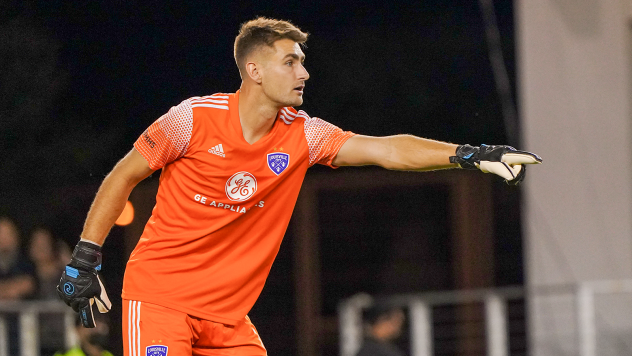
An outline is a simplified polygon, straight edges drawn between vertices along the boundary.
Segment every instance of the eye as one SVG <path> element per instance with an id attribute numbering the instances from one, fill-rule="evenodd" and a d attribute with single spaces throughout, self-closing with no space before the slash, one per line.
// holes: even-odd
<path id="1" fill-rule="evenodd" d="M 292 66 L 293 65 L 293 61 L 289 61 L 285 63 L 287 66 Z"/>

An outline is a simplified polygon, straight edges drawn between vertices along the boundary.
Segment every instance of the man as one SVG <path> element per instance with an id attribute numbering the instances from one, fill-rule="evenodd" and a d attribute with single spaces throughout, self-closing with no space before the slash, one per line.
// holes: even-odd
<path id="1" fill-rule="evenodd" d="M 363 318 L 365 322 L 365 338 L 362 347 L 355 356 L 403 356 L 403 354 L 392 342 L 401 335 L 405 316 L 404 312 L 399 308 L 377 305 L 365 311 Z"/>
<path id="2" fill-rule="evenodd" d="M 409 136 L 373 137 L 356 135 L 293 108 L 302 104 L 302 97 L 309 75 L 303 64 L 305 56 L 301 48 L 308 36 L 289 22 L 260 18 L 243 24 L 235 41 L 234 55 L 243 82 L 238 92 L 190 98 L 172 108 L 141 135 L 132 149 L 104 180 L 87 217 L 82 235 L 58 287 L 61 298 L 82 316 L 85 327 L 93 326 L 91 305 L 94 301 L 103 313 L 111 306 L 98 275 L 101 262 L 100 248 L 134 186 L 156 170 L 162 169 L 156 206 L 127 265 L 123 289 L 123 334 L 126 355 L 211 355 L 228 352 L 240 355 L 265 355 L 266 351 L 247 314 L 260 294 L 289 222 L 306 170 L 315 163 L 333 166 L 377 165 L 390 169 L 418 171 L 462 167 L 492 171 L 513 182 L 519 182 L 524 175 L 523 163 L 538 163 L 539 157 L 503 146 L 461 146 Z"/>

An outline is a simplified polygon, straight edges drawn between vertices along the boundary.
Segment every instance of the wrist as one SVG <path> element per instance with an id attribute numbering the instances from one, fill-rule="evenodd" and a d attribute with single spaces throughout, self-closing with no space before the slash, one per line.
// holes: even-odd
<path id="1" fill-rule="evenodd" d="M 101 246 L 91 242 L 84 240 L 80 240 L 75 247 L 73 252 L 71 261 L 70 265 L 77 267 L 81 267 L 91 269 L 95 269 L 99 270 L 102 262 Z"/>
<path id="2" fill-rule="evenodd" d="M 91 244 L 99 248 L 99 251 L 102 246 L 102 245 L 95 241 L 83 238 L 82 239 L 81 237 L 80 242 L 84 242 L 90 244 Z"/>
<path id="3" fill-rule="evenodd" d="M 479 159 L 480 148 L 476 146 L 466 144 L 457 146 L 455 152 L 455 156 L 449 156 L 450 163 L 456 163 L 460 168 L 465 169 L 479 169 L 476 165 Z"/>

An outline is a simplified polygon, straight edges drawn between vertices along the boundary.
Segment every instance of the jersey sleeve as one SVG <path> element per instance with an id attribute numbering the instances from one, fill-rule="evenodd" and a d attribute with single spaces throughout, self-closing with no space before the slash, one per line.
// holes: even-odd
<path id="1" fill-rule="evenodd" d="M 173 107 L 146 129 L 133 145 L 136 149 L 148 162 L 151 169 L 156 170 L 181 157 L 186 153 L 191 137 L 193 122 L 193 113 L 191 105 L 188 99 L 178 105 Z"/>
<path id="2" fill-rule="evenodd" d="M 299 111 L 297 114 L 305 119 L 304 126 L 304 130 L 308 145 L 309 151 L 309 165 L 311 166 L 317 163 L 329 166 L 333 168 L 338 168 L 331 163 L 338 153 L 343 144 L 351 137 L 355 135 L 353 132 L 345 131 L 336 126 L 319 118 L 311 118 L 303 111 Z"/>

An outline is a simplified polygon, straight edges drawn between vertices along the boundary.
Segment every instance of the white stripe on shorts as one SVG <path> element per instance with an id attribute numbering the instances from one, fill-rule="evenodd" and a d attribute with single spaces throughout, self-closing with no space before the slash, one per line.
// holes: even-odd
<path id="1" fill-rule="evenodd" d="M 142 355 L 140 347 L 140 330 L 139 326 L 140 318 L 140 310 L 141 302 L 129 300 L 128 313 L 128 346 L 129 356 L 140 356 Z"/>
<path id="2" fill-rule="evenodd" d="M 136 321 L 137 337 L 138 352 L 138 356 L 141 356 L 141 337 L 139 323 L 140 325 L 140 311 L 141 303 L 139 300 L 137 303 L 137 317 Z"/>
<path id="3" fill-rule="evenodd" d="M 131 326 L 136 324 L 134 323 L 133 322 L 134 317 L 131 313 L 135 312 L 135 303 L 137 302 L 129 300 L 128 322 L 128 338 L 129 352 L 129 356 L 136 356 L 135 353 L 135 348 L 132 348 L 133 342 L 134 339 L 135 341 L 135 328 Z M 132 337 L 132 332 L 134 332 L 134 333 Z"/>

